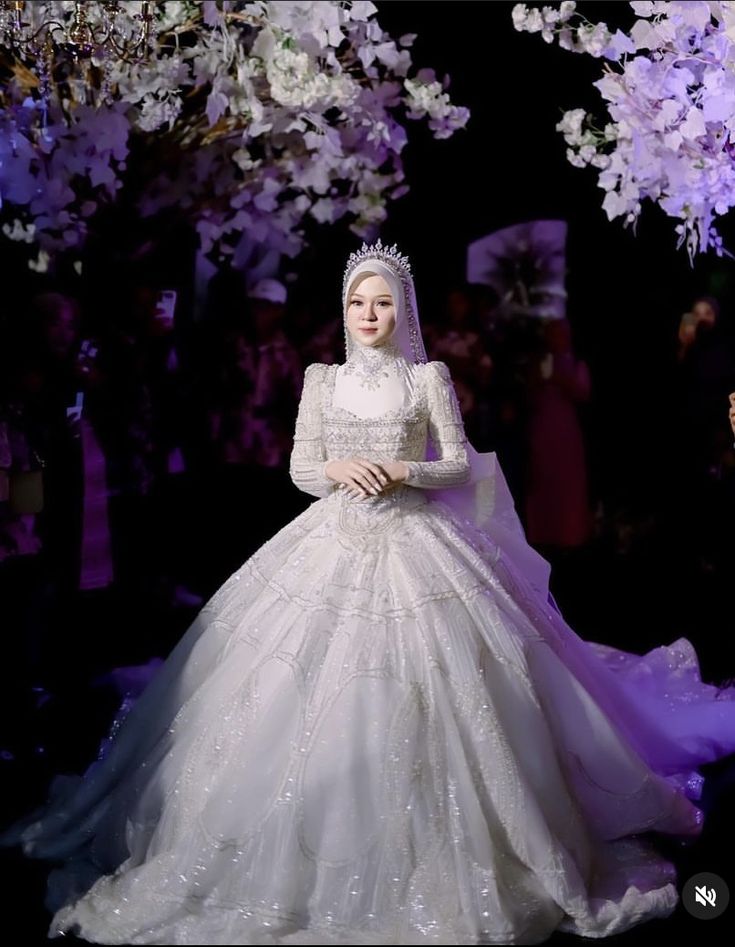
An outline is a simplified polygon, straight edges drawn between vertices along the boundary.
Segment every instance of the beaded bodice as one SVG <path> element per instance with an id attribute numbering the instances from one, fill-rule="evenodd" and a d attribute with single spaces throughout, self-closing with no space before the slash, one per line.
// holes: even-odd
<path id="1" fill-rule="evenodd" d="M 361 417 L 334 402 L 334 391 L 338 365 L 327 366 L 322 385 L 322 432 L 326 460 L 357 456 L 375 460 L 423 460 L 426 452 L 427 438 L 428 407 L 423 386 L 417 386 L 417 396 L 413 404 L 389 410 L 375 417 Z"/>
<path id="2" fill-rule="evenodd" d="M 402 359 L 398 371 L 404 373 L 405 398 L 401 404 L 374 417 L 364 417 L 334 402 L 335 384 L 340 366 L 316 363 L 307 367 L 297 420 L 290 469 L 291 477 L 299 488 L 319 498 L 330 496 L 337 487 L 326 475 L 323 469 L 330 460 L 357 457 L 380 461 L 401 460 L 408 462 L 409 476 L 400 487 L 383 495 L 354 500 L 362 505 L 395 502 L 396 495 L 407 488 L 439 488 L 466 482 L 470 476 L 465 434 L 458 403 L 447 367 L 441 362 L 411 364 Z M 428 438 L 434 445 L 436 459 L 426 460 Z M 368 389 L 364 397 L 371 397 Z"/>

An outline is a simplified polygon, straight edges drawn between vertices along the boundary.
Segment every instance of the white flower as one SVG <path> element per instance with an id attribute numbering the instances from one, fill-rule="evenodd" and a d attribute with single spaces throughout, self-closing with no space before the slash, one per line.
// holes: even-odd
<path id="1" fill-rule="evenodd" d="M 519 31 L 525 29 L 525 25 L 528 17 L 528 9 L 526 3 L 516 3 L 513 8 L 512 13 L 512 18 L 515 29 Z"/>
<path id="2" fill-rule="evenodd" d="M 569 148 L 566 153 L 567 159 L 572 166 L 581 168 L 586 166 L 586 163 L 573 149 Z"/>
<path id="3" fill-rule="evenodd" d="M 180 97 L 173 95 L 160 99 L 153 95 L 148 95 L 143 100 L 137 122 L 138 126 L 141 130 L 151 132 L 160 128 L 164 125 L 174 123 L 180 111 L 182 103 Z"/>
<path id="4" fill-rule="evenodd" d="M 329 222 L 333 222 L 336 218 L 338 214 L 338 206 L 331 198 L 319 198 L 311 208 L 311 214 L 319 223 Z"/>
<path id="5" fill-rule="evenodd" d="M 636 46 L 632 39 L 625 33 L 618 29 L 610 38 L 608 46 L 604 53 L 605 57 L 618 60 L 622 55 L 635 52 Z"/>
<path id="6" fill-rule="evenodd" d="M 166 3 L 159 3 L 154 5 L 156 16 L 156 30 L 163 31 L 172 29 L 186 21 L 189 11 L 189 4 L 180 0 L 166 0 Z"/>
<path id="7" fill-rule="evenodd" d="M 534 8 L 528 12 L 525 22 L 525 30 L 529 32 L 540 32 L 544 27 L 544 21 L 540 10 Z"/>
<path id="8" fill-rule="evenodd" d="M 705 134 L 707 130 L 702 112 L 694 106 L 689 109 L 685 120 L 679 127 L 679 131 L 685 139 L 694 139 Z"/>
<path id="9" fill-rule="evenodd" d="M 586 144 L 581 147 L 579 151 L 579 156 L 586 165 L 597 155 L 597 150 L 593 144 Z"/>
<path id="10" fill-rule="evenodd" d="M 735 169 L 728 143 L 735 130 L 735 4 L 675 1 L 631 4 L 639 18 L 627 33 L 619 30 L 612 36 L 604 23 L 573 25 L 570 21 L 558 34 L 560 46 L 618 63 L 594 83 L 607 107 L 609 121 L 587 120 L 583 109 L 567 111 L 557 126 L 568 146 L 567 158 L 576 168 L 591 165 L 599 170 L 598 184 L 605 193 L 603 207 L 609 218 L 621 217 L 626 225 L 636 222 L 644 200 L 656 201 L 667 214 L 677 219 L 676 233 L 690 255 L 711 248 L 724 253 L 722 238 L 715 231 L 714 220 L 735 206 Z M 602 133 L 594 130 L 595 124 L 603 127 Z"/>
<path id="11" fill-rule="evenodd" d="M 466 108 L 456 107 L 452 105 L 447 94 L 443 91 L 440 83 L 436 81 L 426 83 L 416 80 L 405 79 L 404 85 L 409 94 L 409 109 L 408 114 L 410 118 L 418 119 L 426 115 L 430 116 L 429 126 L 438 138 L 449 137 L 453 131 L 465 125 L 469 117 L 469 112 Z"/>
<path id="12" fill-rule="evenodd" d="M 575 51 L 573 32 L 569 29 L 561 29 L 558 35 L 560 47 L 571 51 Z"/>
<path id="13" fill-rule="evenodd" d="M 163 140 L 171 157 L 159 172 L 142 181 L 126 180 L 143 215 L 174 206 L 194 219 L 203 249 L 231 258 L 234 265 L 246 265 L 255 242 L 281 253 L 296 254 L 303 245 L 306 217 L 326 223 L 351 215 L 354 229 L 364 231 L 386 218 L 388 202 L 406 192 L 400 154 L 407 142 L 406 117 L 426 121 L 435 138 L 446 138 L 468 121 L 468 110 L 451 103 L 444 84 L 427 68 L 414 73 L 410 49 L 413 33 L 395 39 L 380 29 L 373 2 L 330 0 L 181 2 L 164 0 L 156 4 L 152 56 L 144 66 L 114 59 L 108 75 L 109 92 L 88 106 L 83 88 L 62 106 L 51 100 L 46 118 L 36 92 L 9 84 L 0 90 L 0 191 L 7 206 L 18 210 L 18 223 L 6 228 L 12 239 L 33 241 L 48 255 L 83 243 L 97 208 L 114 199 L 122 186 L 129 132 L 134 128 L 140 149 Z M 74 2 L 39 2 L 35 5 L 67 24 L 75 12 Z M 118 21 L 133 33 L 138 30 L 139 0 L 119 5 Z M 90 22 L 102 29 L 102 5 L 88 5 Z M 82 83 L 74 75 L 67 84 L 72 90 Z"/>
<path id="14" fill-rule="evenodd" d="M 653 10 L 654 4 L 648 0 L 644 0 L 644 2 L 640 2 L 636 1 L 629 4 L 638 17 L 649 17 L 653 15 Z"/>
<path id="15" fill-rule="evenodd" d="M 49 254 L 45 249 L 40 249 L 35 260 L 30 260 L 28 266 L 30 269 L 38 273 L 44 273 L 48 271 L 48 269 L 50 258 Z"/>
<path id="16" fill-rule="evenodd" d="M 599 23 L 593 26 L 587 26 L 583 25 L 579 27 L 577 36 L 578 44 L 581 50 L 586 52 L 595 57 L 602 56 L 603 52 L 609 45 L 611 34 L 604 23 Z"/>
<path id="17" fill-rule="evenodd" d="M 577 144 L 581 136 L 582 124 L 586 116 L 585 109 L 574 109 L 564 113 L 562 119 L 556 126 L 556 130 L 562 132 L 568 144 Z"/>
<path id="18" fill-rule="evenodd" d="M 34 223 L 24 224 L 21 220 L 16 218 L 12 221 L 12 226 L 7 223 L 3 224 L 2 229 L 3 233 L 10 239 L 17 242 L 31 243 L 33 241 L 36 227 Z"/>
<path id="19" fill-rule="evenodd" d="M 618 216 L 628 213 L 630 204 L 617 192 L 611 189 L 607 193 L 602 206 L 608 217 L 611 220 Z"/>

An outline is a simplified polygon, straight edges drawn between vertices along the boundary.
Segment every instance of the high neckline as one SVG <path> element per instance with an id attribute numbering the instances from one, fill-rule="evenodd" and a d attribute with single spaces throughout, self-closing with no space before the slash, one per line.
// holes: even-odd
<path id="1" fill-rule="evenodd" d="M 345 363 L 363 371 L 372 372 L 379 371 L 390 366 L 398 359 L 402 358 L 402 352 L 394 340 L 391 338 L 379 346 L 367 346 L 353 339 L 350 354 Z"/>

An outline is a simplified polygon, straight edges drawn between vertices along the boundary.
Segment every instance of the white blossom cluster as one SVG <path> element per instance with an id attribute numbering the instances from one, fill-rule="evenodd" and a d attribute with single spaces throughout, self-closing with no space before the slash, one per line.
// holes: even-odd
<path id="1" fill-rule="evenodd" d="M 435 137 L 444 139 L 467 123 L 468 109 L 454 106 L 431 69 L 412 74 L 412 33 L 394 40 L 378 25 L 375 5 L 367 0 L 292 0 L 288 2 L 213 0 L 198 3 L 167 0 L 155 4 L 153 50 L 148 62 L 136 65 L 109 58 L 100 49 L 92 60 L 100 76 L 93 102 L 85 85 L 73 77 L 44 100 L 22 69 L 0 91 L 0 199 L 16 216 L 4 229 L 11 239 L 33 240 L 46 255 L 85 243 L 88 222 L 101 204 L 113 200 L 121 187 L 133 188 L 143 215 L 178 205 L 196 221 L 203 249 L 232 257 L 235 265 L 245 265 L 257 244 L 294 256 L 302 247 L 307 217 L 326 224 L 346 216 L 354 233 L 367 238 L 386 216 L 388 202 L 406 192 L 400 153 L 407 141 L 404 119 L 426 119 Z M 146 181 L 124 179 L 132 135 L 150 152 L 155 170 Z M 33 3 L 35 17 L 52 15 L 67 23 L 75 5 L 65 0 Z M 134 36 L 141 3 L 119 3 L 121 26 Z M 92 24 L 103 5 L 85 4 Z"/>
<path id="2" fill-rule="evenodd" d="M 578 167 L 590 165 L 599 169 L 598 185 L 606 192 L 603 205 L 609 219 L 622 217 L 627 225 L 637 220 L 644 198 L 656 202 L 667 214 L 677 220 L 678 245 L 685 244 L 690 258 L 711 248 L 721 255 L 725 251 L 714 221 L 735 205 L 735 3 L 698 0 L 672 0 L 668 2 L 630 2 L 637 19 L 630 30 L 611 32 L 604 23 L 573 25 L 576 3 L 562 3 L 559 8 L 530 9 L 524 4 L 515 4 L 512 19 L 517 30 L 542 33 L 550 43 L 556 35 L 562 47 L 608 60 L 602 79 L 594 83 L 605 101 L 610 121 L 601 130 L 582 108 L 567 112 L 556 128 L 564 134 L 569 162 Z"/>

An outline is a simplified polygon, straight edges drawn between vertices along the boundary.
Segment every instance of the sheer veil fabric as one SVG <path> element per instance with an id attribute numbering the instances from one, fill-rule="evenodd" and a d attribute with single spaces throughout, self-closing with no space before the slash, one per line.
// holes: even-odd
<path id="1" fill-rule="evenodd" d="M 549 599 L 547 563 L 527 543 L 495 454 L 476 452 L 467 441 L 448 366 L 426 358 L 411 270 L 397 250 L 376 244 L 349 258 L 343 289 L 346 316 L 349 287 L 368 271 L 385 277 L 396 305 L 396 328 L 389 341 L 372 349 L 345 337 L 345 363 L 308 365 L 295 427 L 290 476 L 314 501 L 254 553 L 213 595 L 112 735 L 105 752 L 82 776 L 60 775 L 53 781 L 47 803 L 2 833 L 0 845 L 21 845 L 28 856 L 56 861 L 49 878 L 50 937 L 73 933 L 92 942 L 118 944 L 538 944 L 560 930 L 598 939 L 672 912 L 678 903 L 675 868 L 654 845 L 657 834 L 696 839 L 702 827 L 700 765 L 735 751 L 735 689 L 703 684 L 693 645 L 684 638 L 640 656 L 578 638 Z M 352 498 L 325 475 L 331 459 L 405 460 L 409 477 L 384 495 Z"/>

